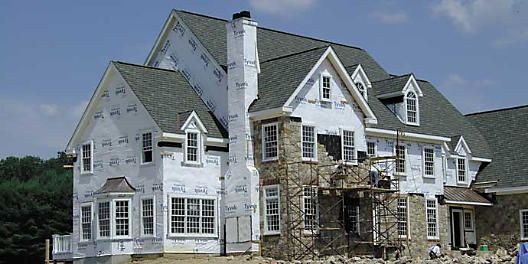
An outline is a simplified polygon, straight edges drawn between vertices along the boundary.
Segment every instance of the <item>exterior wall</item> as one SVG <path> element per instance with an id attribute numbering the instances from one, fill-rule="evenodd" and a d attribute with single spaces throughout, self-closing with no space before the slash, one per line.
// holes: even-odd
<path id="1" fill-rule="evenodd" d="M 476 212 L 476 225 L 478 229 L 477 235 L 478 243 L 488 245 L 491 250 L 496 250 L 499 246 L 509 250 L 515 248 L 520 241 L 520 214 L 519 210 L 524 209 L 528 209 L 528 193 L 522 193 L 524 194 L 500 195 L 496 195 L 493 207 L 477 207 Z M 501 217 L 497 217 L 499 213 Z"/>
<path id="2" fill-rule="evenodd" d="M 352 130 L 354 133 L 355 144 L 357 151 L 366 151 L 365 132 L 363 120 L 364 116 L 359 107 L 353 99 L 343 82 L 339 77 L 329 60 L 327 59 L 318 67 L 307 83 L 296 96 L 291 106 L 294 108 L 292 116 L 296 116 L 301 117 L 303 123 L 315 126 L 318 134 L 340 135 L 340 129 Z M 320 88 L 321 74 L 326 74 L 332 76 L 331 88 L 332 87 L 330 102 L 321 102 Z"/>
<path id="3" fill-rule="evenodd" d="M 156 147 L 156 140 L 160 131 L 122 78 L 115 71 L 110 70 L 108 84 L 103 84 L 104 90 L 101 96 L 95 98 L 97 107 L 95 112 L 88 117 L 90 120 L 81 137 L 80 144 L 75 147 L 75 152 L 79 154 L 74 166 L 73 224 L 74 258 L 80 258 L 90 256 L 96 256 L 128 254 L 135 252 L 161 252 L 163 235 L 162 220 L 161 194 L 152 187 L 162 182 L 161 165 L 159 151 Z M 131 197 L 131 220 L 131 239 L 115 239 L 97 240 L 97 198 L 94 193 L 104 184 L 108 177 L 125 176 L 139 193 Z M 156 204 L 156 209 L 155 237 L 146 239 L 140 238 L 140 212 L 139 207 L 142 196 L 154 196 Z M 80 203 L 92 202 L 92 240 L 79 243 L 80 237 Z M 92 139 L 94 146 L 93 154 L 94 170 L 92 174 L 81 174 L 80 169 L 80 145 Z M 141 165 L 141 153 L 140 149 L 142 137 L 140 133 L 149 131 L 153 133 L 153 163 Z"/>
<path id="4" fill-rule="evenodd" d="M 440 145 L 409 141 L 400 140 L 400 145 L 405 145 L 406 149 L 406 153 L 405 174 L 399 176 L 400 192 L 403 193 L 424 193 L 436 195 L 443 194 L 443 177 L 442 154 L 442 150 Z M 396 140 L 383 138 L 371 137 L 367 137 L 367 141 L 376 143 L 377 153 L 376 151 L 377 156 L 394 156 L 395 150 Z M 423 168 L 423 147 L 430 147 L 434 148 L 434 177 L 424 177 Z"/>
<path id="5" fill-rule="evenodd" d="M 427 252 L 428 248 L 435 244 L 440 243 L 444 251 L 448 250 L 449 246 L 448 233 L 448 209 L 447 205 L 442 205 L 438 203 L 438 209 L 439 239 L 431 240 L 427 238 L 427 226 L 426 217 L 425 200 L 424 196 L 418 195 L 409 195 L 408 200 L 409 222 L 408 221 L 409 238 L 403 241 L 404 249 L 402 254 L 414 256 L 427 256 Z"/>
<path id="6" fill-rule="evenodd" d="M 184 152 L 182 148 L 170 147 L 160 147 L 163 178 L 163 189 L 162 208 L 168 208 L 163 213 L 162 217 L 164 225 L 162 229 L 164 239 L 164 252 L 169 253 L 198 253 L 219 254 L 221 251 L 221 237 L 223 236 L 222 205 L 222 178 L 227 168 L 227 152 L 211 151 L 205 151 L 202 147 L 200 155 L 202 165 L 189 165 L 184 163 Z M 171 207 L 170 197 L 199 198 L 215 199 L 216 209 L 216 231 L 214 235 L 176 235 L 170 234 L 171 223 L 170 219 Z"/>

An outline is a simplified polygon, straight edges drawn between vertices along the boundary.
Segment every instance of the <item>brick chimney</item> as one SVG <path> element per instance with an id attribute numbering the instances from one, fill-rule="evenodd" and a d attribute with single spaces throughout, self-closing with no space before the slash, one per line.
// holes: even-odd
<path id="1" fill-rule="evenodd" d="M 227 32 L 228 104 L 229 157 L 229 166 L 225 181 L 225 188 L 226 192 L 224 204 L 224 211 L 226 218 L 226 230 L 227 252 L 245 251 L 250 247 L 252 252 L 258 250 L 258 241 L 260 237 L 259 214 L 259 175 L 254 164 L 253 138 L 252 125 L 248 116 L 248 109 L 252 102 L 257 99 L 259 64 L 257 49 L 257 23 L 251 19 L 249 11 L 244 11 L 232 15 L 234 19 L 226 24 Z"/>

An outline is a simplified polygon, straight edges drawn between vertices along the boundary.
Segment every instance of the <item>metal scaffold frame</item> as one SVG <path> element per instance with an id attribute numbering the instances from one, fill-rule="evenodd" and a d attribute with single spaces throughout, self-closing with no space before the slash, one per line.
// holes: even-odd
<path id="1" fill-rule="evenodd" d="M 399 196 L 399 179 L 391 174 L 396 163 L 396 156 L 373 157 L 355 161 L 356 165 L 351 165 L 340 162 L 323 165 L 307 162 L 290 162 L 286 164 L 286 172 L 279 180 L 284 186 L 284 196 L 286 200 L 286 238 L 288 250 L 287 255 L 288 259 L 295 260 L 310 258 L 315 258 L 322 255 L 370 255 L 386 257 L 388 249 L 400 252 L 402 245 L 398 232 L 399 215 L 396 206 Z M 357 230 L 359 235 L 354 235 L 347 226 L 350 225 L 346 210 L 350 207 L 348 196 L 354 196 L 364 200 L 363 204 L 369 204 L 373 214 L 357 218 L 356 223 L 361 227 L 361 231 Z M 337 213 L 336 217 L 325 217 Z M 320 206 L 324 200 L 325 206 Z"/>

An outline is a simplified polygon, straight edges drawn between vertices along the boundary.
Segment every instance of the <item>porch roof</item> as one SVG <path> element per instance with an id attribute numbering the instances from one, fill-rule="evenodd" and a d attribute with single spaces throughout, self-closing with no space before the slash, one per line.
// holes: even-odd
<path id="1" fill-rule="evenodd" d="M 484 197 L 472 189 L 460 187 L 454 187 L 444 186 L 444 197 L 447 204 L 475 205 L 491 206 L 493 204 Z"/>

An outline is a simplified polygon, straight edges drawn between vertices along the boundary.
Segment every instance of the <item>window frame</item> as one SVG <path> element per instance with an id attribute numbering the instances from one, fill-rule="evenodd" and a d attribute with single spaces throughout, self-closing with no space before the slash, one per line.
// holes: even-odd
<path id="1" fill-rule="evenodd" d="M 332 76 L 329 74 L 321 74 L 320 83 L 320 100 L 325 102 L 329 102 L 331 101 L 332 93 Z M 328 87 L 325 87 L 325 79 L 328 78 Z M 325 92 L 326 88 L 328 91 L 328 98 L 325 97 Z"/>
<path id="2" fill-rule="evenodd" d="M 426 198 L 425 200 L 426 220 L 426 225 L 427 239 L 430 240 L 438 240 L 439 238 L 439 231 L 438 206 L 438 202 L 436 198 Z M 429 224 L 433 224 L 435 225 L 435 234 L 436 235 L 432 236 L 429 234 Z M 433 210 L 434 208 L 434 215 L 435 219 L 434 223 L 429 219 L 429 210 Z M 428 202 L 430 201 L 434 201 L 435 207 L 429 207 Z"/>
<path id="3" fill-rule="evenodd" d="M 310 124 L 305 124 L 301 125 L 301 157 L 303 161 L 316 161 L 318 160 L 317 149 L 317 130 L 315 126 Z M 313 130 L 313 141 L 305 141 L 305 136 L 304 131 L 305 133 L 305 128 L 312 128 Z M 304 147 L 305 143 L 308 144 L 312 144 L 312 157 L 305 157 L 305 152 Z"/>
<path id="4" fill-rule="evenodd" d="M 459 184 L 464 184 L 468 182 L 468 169 L 467 158 L 465 157 L 456 157 L 455 160 L 456 179 L 456 182 Z M 464 160 L 464 179 L 462 182 L 460 179 L 460 171 L 463 171 L 459 169 L 460 164 L 459 163 L 460 160 Z"/>
<path id="5" fill-rule="evenodd" d="M 367 139 L 367 157 L 377 157 L 378 152 L 377 149 L 377 145 L 378 145 L 376 141 L 368 141 Z M 369 154 L 369 144 L 373 144 L 373 148 L 372 148 L 374 153 L 373 154 Z"/>
<path id="6" fill-rule="evenodd" d="M 474 221 L 474 215 L 473 210 L 465 209 L 464 208 L 463 213 L 464 227 L 464 231 L 474 231 L 474 226 L 475 228 Z M 467 221 L 466 214 L 469 214 L 470 225 L 469 227 L 465 224 L 467 224 L 466 219 Z"/>
<path id="7" fill-rule="evenodd" d="M 208 196 L 204 196 L 184 195 L 186 196 L 178 195 L 169 195 L 168 221 L 168 225 L 167 225 L 169 237 L 195 237 L 214 238 L 218 237 L 218 219 L 219 215 L 218 208 L 218 200 L 216 197 Z M 200 213 L 199 217 L 198 224 L 199 233 L 194 233 L 188 232 L 188 215 L 188 200 L 195 199 L 200 200 Z M 173 200 L 174 198 L 179 199 L 183 199 L 183 209 L 184 215 L 176 215 L 179 216 L 183 216 L 183 233 L 177 232 L 172 232 Z M 203 233 L 203 221 L 202 221 L 204 217 L 203 212 L 203 200 L 209 200 L 214 202 L 213 209 L 214 214 L 213 219 L 213 225 L 214 225 L 212 233 Z M 195 215 L 190 217 L 196 217 Z M 207 217 L 211 216 L 204 216 Z"/>
<path id="8" fill-rule="evenodd" d="M 399 220 L 397 224 L 398 232 L 398 236 L 399 238 L 408 239 L 410 238 L 409 211 L 409 201 L 408 197 L 401 197 L 396 200 L 397 213 L 399 214 L 402 212 L 398 210 L 402 208 L 405 215 L 405 219 L 403 221 Z M 405 226 L 405 235 L 400 234 L 400 224 L 404 224 Z M 400 205 L 400 200 L 405 202 L 405 206 Z"/>
<path id="9" fill-rule="evenodd" d="M 132 238 L 132 214 L 131 216 L 132 210 L 132 200 L 129 198 L 119 198 L 117 199 L 113 199 L 111 200 L 112 208 L 112 213 L 111 230 L 112 238 L 117 239 L 123 239 Z M 116 210 L 117 208 L 116 203 L 118 202 L 122 202 L 125 201 L 129 204 L 127 205 L 128 213 L 127 221 L 128 227 L 128 235 L 117 235 L 117 225 L 116 221 L 118 220 L 116 216 L 117 211 Z"/>
<path id="10" fill-rule="evenodd" d="M 280 185 L 276 184 L 277 185 L 268 185 L 263 187 L 264 209 L 263 207 L 264 213 L 264 235 L 275 235 L 280 234 L 281 230 L 281 212 Z M 278 206 L 277 210 L 277 214 L 272 214 L 271 213 L 271 217 L 276 215 L 278 218 L 278 230 L 269 230 L 268 216 L 270 216 L 267 209 L 268 203 L 271 200 L 276 200 Z M 267 193 L 268 188 L 269 189 L 274 189 L 275 187 L 277 191 L 277 195 L 269 197 Z"/>
<path id="11" fill-rule="evenodd" d="M 151 131 L 141 132 L 141 145 L 140 143 L 141 149 L 141 156 L 140 154 L 141 160 L 141 165 L 150 164 L 154 162 L 154 143 L 153 134 Z M 147 135 L 150 134 L 150 148 L 149 150 L 145 150 L 149 148 L 148 146 L 146 147 L 145 144 L 145 135 Z M 151 155 L 151 160 L 149 161 L 145 161 L 145 153 L 150 151 Z"/>
<path id="12" fill-rule="evenodd" d="M 354 214 L 351 218 L 351 211 L 353 211 L 349 209 L 348 214 L 348 216 L 350 220 L 350 227 L 351 225 L 350 232 L 351 232 L 358 235 L 361 233 L 360 224 L 360 206 L 358 205 L 352 205 L 351 207 L 355 212 L 355 216 Z M 355 219 L 354 220 L 354 221 L 351 220 Z M 355 224 L 354 222 L 355 220 Z"/>
<path id="13" fill-rule="evenodd" d="M 86 175 L 93 174 L 94 168 L 94 142 L 92 139 L 81 144 L 80 151 L 80 171 L 81 175 Z M 84 159 L 84 146 L 85 146 L 89 144 L 90 154 L 89 158 L 90 162 L 90 170 L 85 170 L 84 167 L 85 163 Z"/>
<path id="14" fill-rule="evenodd" d="M 346 164 L 352 165 L 356 165 L 358 164 L 357 155 L 357 151 L 356 142 L 357 142 L 356 138 L 356 134 L 354 130 L 345 129 L 341 129 L 341 157 L 342 161 Z M 346 145 L 345 147 L 345 133 L 352 133 L 352 137 L 351 135 L 353 145 Z M 347 148 L 352 148 L 353 159 L 349 160 L 345 159 L 345 149 Z"/>
<path id="15" fill-rule="evenodd" d="M 420 122 L 419 113 L 419 105 L 418 94 L 414 91 L 408 91 L 405 95 L 404 100 L 405 120 L 405 124 L 419 126 Z M 414 112 L 415 114 L 415 121 L 409 121 L 409 112 Z M 409 107 L 409 100 L 413 100 L 414 102 L 414 110 L 410 110 Z M 412 96 L 414 97 L 409 97 L 410 94 L 414 95 Z"/>
<path id="16" fill-rule="evenodd" d="M 94 218 L 93 202 L 85 202 L 80 204 L 79 208 L 79 212 L 80 226 L 79 224 L 80 231 L 79 242 L 86 242 L 94 240 L 93 224 Z M 84 226 L 85 222 L 83 222 L 83 211 L 82 209 L 86 207 L 90 207 L 90 238 L 86 239 L 84 237 L 84 229 L 83 224 Z"/>
<path id="17" fill-rule="evenodd" d="M 139 207 L 140 211 L 140 237 L 154 237 L 156 234 L 156 201 L 155 196 L 145 196 L 140 198 L 140 203 Z M 144 214 L 144 210 L 143 203 L 146 200 L 152 200 L 152 234 L 145 234 L 144 218 L 145 218 Z"/>
<path id="18" fill-rule="evenodd" d="M 279 129 L 278 122 L 274 122 L 270 123 L 262 124 L 261 133 L 261 142 L 262 160 L 263 162 L 274 161 L 278 160 L 279 156 Z M 265 129 L 269 127 L 275 127 L 276 137 L 275 143 L 275 147 L 276 155 L 272 157 L 267 157 L 266 154 L 266 144 L 267 144 L 266 140 L 266 136 Z"/>
<path id="19" fill-rule="evenodd" d="M 200 131 L 198 130 L 191 129 L 185 131 L 184 153 L 184 163 L 187 164 L 199 165 L 201 164 L 202 154 L 202 135 Z M 193 148 L 196 149 L 196 159 L 195 161 L 191 160 L 190 161 L 188 155 L 189 153 L 189 148 Z M 196 146 L 189 146 L 189 135 L 191 135 L 192 134 L 196 134 Z"/>
<path id="20" fill-rule="evenodd" d="M 367 100 L 368 97 L 366 85 L 362 84 L 364 83 L 360 81 L 357 81 L 354 83 L 358 91 L 365 100 Z"/>
<path id="21" fill-rule="evenodd" d="M 319 213 L 318 194 L 318 190 L 317 186 L 313 185 L 303 185 L 302 188 L 302 208 L 304 217 L 303 220 L 303 225 L 304 233 L 307 234 L 311 234 L 312 232 L 315 234 L 319 232 Z M 315 206 L 314 213 L 308 214 L 314 217 L 313 221 L 315 221 L 313 225 L 307 227 L 306 222 L 307 224 L 307 218 L 306 216 L 308 215 L 306 211 L 306 199 L 310 199 L 311 201 L 311 206 Z M 306 189 L 307 188 L 311 189 L 308 191 L 312 192 L 312 195 L 308 196 L 304 194 Z M 315 198 L 313 194 L 315 191 Z"/>
<path id="22" fill-rule="evenodd" d="M 407 147 L 404 143 L 402 144 L 395 144 L 394 147 L 394 154 L 396 157 L 394 172 L 395 175 L 404 176 L 406 175 L 407 171 Z M 398 153 L 398 147 L 403 147 L 403 171 L 399 171 L 399 161 L 400 159 Z"/>
<path id="23" fill-rule="evenodd" d="M 112 239 L 113 237 L 112 225 L 113 221 L 112 216 L 112 201 L 111 199 L 107 200 L 103 200 L 98 200 L 97 203 L 97 239 L 100 240 L 105 240 Z M 108 203 L 108 216 L 107 220 L 106 218 L 104 219 L 108 221 L 108 236 L 101 236 L 101 228 L 100 219 L 101 221 L 100 215 L 101 217 L 100 208 L 100 204 L 102 203 Z"/>
<path id="24" fill-rule="evenodd" d="M 423 173 L 422 173 L 424 178 L 435 178 L 435 151 L 434 147 L 426 146 L 424 146 L 422 152 L 422 158 L 423 162 L 422 163 L 422 167 Z M 432 174 L 427 174 L 427 168 L 428 162 L 432 163 L 431 167 L 432 169 Z M 432 161 L 427 161 L 427 150 L 430 150 L 432 154 Z"/>
<path id="25" fill-rule="evenodd" d="M 528 240 L 528 213 L 528 209 L 521 209 L 519 210 L 520 222 L 520 237 L 522 241 L 524 241 Z M 523 222 L 523 213 L 526 213 L 527 215 L 526 219 L 527 221 L 525 222 Z M 526 224 L 526 229 L 525 227 Z"/>

